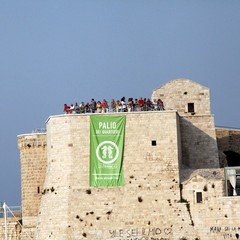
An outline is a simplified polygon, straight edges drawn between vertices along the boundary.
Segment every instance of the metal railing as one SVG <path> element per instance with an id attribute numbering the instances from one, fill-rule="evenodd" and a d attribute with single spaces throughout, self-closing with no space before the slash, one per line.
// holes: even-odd
<path id="1" fill-rule="evenodd" d="M 20 216 L 21 214 L 21 206 L 9 206 L 6 210 L 7 217 L 13 217 L 12 214 L 13 212 L 15 216 L 18 215 Z M 3 204 L 4 203 L 0 202 L 0 218 L 4 218 L 4 211 Z"/>
<path id="2" fill-rule="evenodd" d="M 32 133 L 46 133 L 46 128 L 34 128 L 32 131 Z"/>
<path id="3" fill-rule="evenodd" d="M 102 113 L 125 112 L 129 112 L 152 111 L 163 111 L 165 110 L 164 107 L 162 107 L 146 106 L 146 105 L 141 107 L 137 106 L 133 107 L 133 106 L 130 107 L 126 105 L 127 106 L 119 106 L 119 108 L 114 108 L 108 107 L 104 109 L 102 106 L 101 110 L 96 109 L 94 110 L 93 110 L 89 108 L 87 110 L 86 108 L 79 110 L 69 110 L 69 112 L 65 112 L 65 114 L 77 114 L 94 113 Z"/>

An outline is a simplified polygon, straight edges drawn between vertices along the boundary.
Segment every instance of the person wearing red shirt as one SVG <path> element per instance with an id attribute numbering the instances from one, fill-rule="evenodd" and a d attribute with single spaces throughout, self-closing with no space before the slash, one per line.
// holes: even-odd
<path id="1" fill-rule="evenodd" d="M 64 112 L 65 114 L 69 114 L 70 112 L 70 107 L 66 104 L 64 104 Z"/>
<path id="2" fill-rule="evenodd" d="M 141 96 L 140 99 L 139 98 L 138 103 L 140 109 L 141 111 L 144 105 L 144 101 Z"/>
<path id="3" fill-rule="evenodd" d="M 102 103 L 102 112 L 105 113 L 108 111 L 108 104 L 105 98 Z"/>

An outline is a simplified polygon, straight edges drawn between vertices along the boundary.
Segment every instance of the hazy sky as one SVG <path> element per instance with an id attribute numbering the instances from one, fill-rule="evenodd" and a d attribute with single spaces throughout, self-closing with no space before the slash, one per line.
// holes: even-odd
<path id="1" fill-rule="evenodd" d="M 150 97 L 154 89 L 176 78 L 188 78 L 211 89 L 211 110 L 215 117 L 215 125 L 239 127 L 240 112 L 238 107 L 240 86 L 239 78 L 240 74 L 240 0 L 178 0 L 174 1 L 168 0 L 50 0 L 33 1 L 29 0 L 0 0 L 0 49 L 1 117 L 0 160 L 1 164 L 0 185 L 0 201 L 4 201 L 9 205 L 21 205 L 20 176 L 20 162 L 17 144 L 17 135 L 31 133 L 34 128 L 45 128 L 45 122 L 50 115 L 62 114 L 63 104 L 83 101 L 87 102 L 93 97 L 97 100 L 126 97 Z"/>

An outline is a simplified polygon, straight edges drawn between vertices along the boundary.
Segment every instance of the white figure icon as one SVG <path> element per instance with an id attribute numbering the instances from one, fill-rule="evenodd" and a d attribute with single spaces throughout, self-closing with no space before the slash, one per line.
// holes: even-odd
<path id="1" fill-rule="evenodd" d="M 108 157 L 110 159 L 114 158 L 113 157 L 113 146 L 112 148 L 109 144 L 108 146 L 106 145 L 105 145 L 101 148 L 102 152 L 102 158 L 105 159 Z"/>

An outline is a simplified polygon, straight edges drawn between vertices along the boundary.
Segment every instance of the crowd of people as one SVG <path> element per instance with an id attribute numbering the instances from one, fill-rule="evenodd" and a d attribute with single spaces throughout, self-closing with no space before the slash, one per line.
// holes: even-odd
<path id="1" fill-rule="evenodd" d="M 64 104 L 64 113 L 67 114 L 72 114 L 77 113 L 75 114 L 88 113 L 96 113 L 117 112 L 122 112 L 143 111 L 163 111 L 164 109 L 164 105 L 161 99 L 156 100 L 155 98 L 153 102 L 148 98 L 148 99 L 140 97 L 139 99 L 128 98 L 127 102 L 124 96 L 123 98 L 122 96 L 121 100 L 116 100 L 116 102 L 113 98 L 110 103 L 110 105 L 104 98 L 102 102 L 100 101 L 95 101 L 95 99 L 92 99 L 91 102 L 86 102 L 88 103 L 81 102 L 81 104 L 76 103 L 70 105 Z"/>

